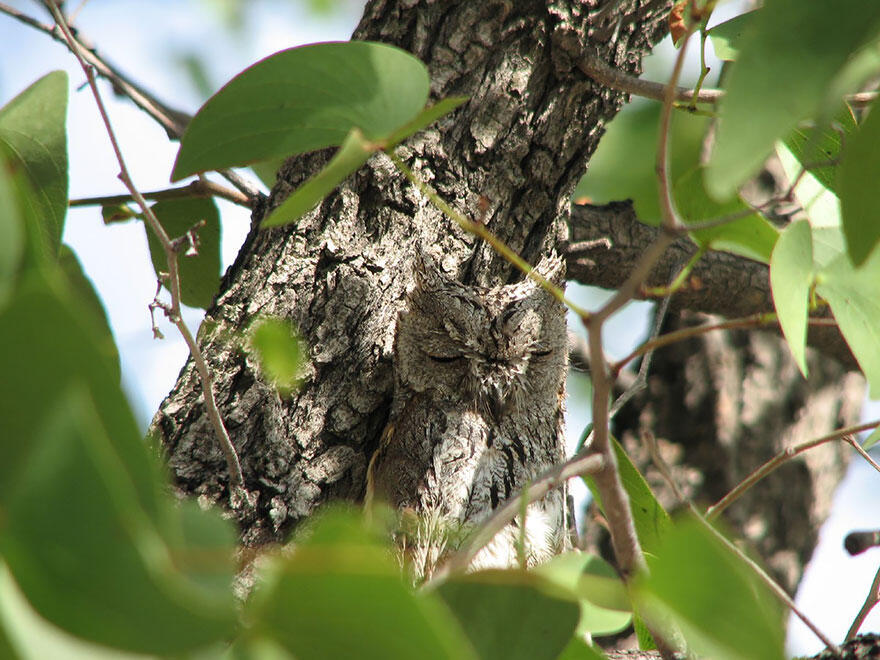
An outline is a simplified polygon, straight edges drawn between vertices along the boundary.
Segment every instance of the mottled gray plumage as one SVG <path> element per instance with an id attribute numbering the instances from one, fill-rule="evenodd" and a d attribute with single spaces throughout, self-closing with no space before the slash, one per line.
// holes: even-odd
<path id="1" fill-rule="evenodd" d="M 380 497 L 399 509 L 411 510 L 419 521 L 417 533 L 410 535 L 407 552 L 418 575 L 429 575 L 442 556 L 489 513 L 552 464 L 563 459 L 563 404 L 567 356 L 565 307 L 531 279 L 496 288 L 468 287 L 442 274 L 428 256 L 416 259 L 416 283 L 397 322 L 394 352 L 396 387 L 389 424 L 369 468 L 368 498 Z M 474 566 L 508 566 L 524 558 L 531 564 L 558 552 L 565 539 L 563 494 L 557 490 L 528 509 L 524 534 L 520 518 L 499 534 L 475 560 Z M 562 282 L 562 262 L 555 257 L 543 259 L 537 271 L 556 283 Z"/>

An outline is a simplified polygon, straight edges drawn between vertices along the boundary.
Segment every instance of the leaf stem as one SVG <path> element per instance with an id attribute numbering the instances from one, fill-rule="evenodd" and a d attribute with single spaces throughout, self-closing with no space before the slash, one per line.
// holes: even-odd
<path id="1" fill-rule="evenodd" d="M 197 179 L 185 186 L 158 190 L 140 193 L 144 199 L 157 200 L 168 200 L 172 199 L 218 197 L 248 208 L 253 208 L 254 200 L 241 192 L 227 188 L 207 179 Z M 68 202 L 68 207 L 74 207 L 98 205 L 102 206 L 128 203 L 136 201 L 131 193 L 126 195 L 112 195 L 73 199 Z"/>

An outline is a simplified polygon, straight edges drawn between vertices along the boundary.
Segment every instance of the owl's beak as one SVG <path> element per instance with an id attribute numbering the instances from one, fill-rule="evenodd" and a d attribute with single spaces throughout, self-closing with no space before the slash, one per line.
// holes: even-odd
<path id="1" fill-rule="evenodd" d="M 495 422 L 499 421 L 506 412 L 509 407 L 509 388 L 505 387 L 499 383 L 492 383 L 487 394 L 487 402 L 489 411 Z"/>

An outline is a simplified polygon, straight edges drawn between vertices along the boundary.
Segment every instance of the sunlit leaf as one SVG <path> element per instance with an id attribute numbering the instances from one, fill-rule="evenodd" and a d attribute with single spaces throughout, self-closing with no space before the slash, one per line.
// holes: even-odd
<path id="1" fill-rule="evenodd" d="M 323 531 L 324 521 L 316 520 L 291 557 L 280 559 L 265 571 L 263 581 L 247 605 L 247 616 L 255 635 L 275 640 L 298 659 L 321 660 L 328 658 L 350 658 L 385 660 L 410 660 L 415 656 L 428 659 L 475 658 L 474 653 L 453 617 L 432 594 L 417 594 L 404 582 L 398 565 L 388 550 L 365 537 L 361 516 L 349 516 L 347 520 L 336 515 L 330 518 L 331 533 Z"/>
<path id="2" fill-rule="evenodd" d="M 843 232 L 846 238 L 848 252 L 855 265 L 862 265 L 880 240 L 880 209 L 877 202 L 877 187 L 880 180 L 880 151 L 877 147 L 880 142 L 880 106 L 876 102 L 856 134 L 849 137 L 845 146 L 837 180 L 837 189 L 841 203 Z"/>
<path id="3" fill-rule="evenodd" d="M 645 553 L 653 553 L 672 524 L 669 515 L 658 501 L 643 477 L 632 463 L 625 451 L 618 441 L 612 438 L 621 479 L 630 501 L 630 505 L 639 540 Z M 597 502 L 601 508 L 601 498 L 591 477 L 583 478 Z"/>
<path id="4" fill-rule="evenodd" d="M 659 224 L 661 216 L 659 203 L 655 162 L 660 104 L 646 103 L 640 106 L 622 111 L 609 125 L 590 163 L 588 172 L 580 181 L 574 194 L 575 199 L 587 198 L 590 202 L 598 204 L 628 199 L 632 199 L 639 221 L 653 225 Z M 708 120 L 704 117 L 677 112 L 673 117 L 670 151 L 670 173 L 673 181 L 698 164 L 701 147 Z"/>
<path id="5" fill-rule="evenodd" d="M 747 12 L 713 27 L 708 31 L 708 35 L 711 40 L 716 56 L 722 60 L 731 61 L 736 60 L 739 52 L 739 45 L 746 31 L 751 28 L 754 18 L 754 12 Z"/>
<path id="6" fill-rule="evenodd" d="M 366 141 L 358 129 L 353 129 L 329 163 L 319 172 L 303 184 L 265 218 L 262 223 L 263 227 L 278 226 L 294 222 L 313 208 L 348 176 L 362 166 L 376 150 L 376 146 Z"/>
<path id="7" fill-rule="evenodd" d="M 774 598 L 746 565 L 698 522 L 686 518 L 677 522 L 664 539 L 650 565 L 650 574 L 641 578 L 637 585 L 637 594 L 643 605 L 639 610 L 652 620 L 655 627 L 666 628 L 670 620 L 679 627 L 685 638 L 699 656 L 721 660 L 783 660 L 783 616 L 776 607 Z"/>
<path id="8" fill-rule="evenodd" d="M 876 33 L 880 16 L 880 3 L 866 3 L 862 0 L 841 0 L 833 5 L 795 0 L 770 0 L 754 14 L 754 27 L 747 31 L 740 43 L 739 56 L 732 66 L 727 83 L 727 92 L 719 107 L 720 118 L 715 146 L 707 171 L 707 190 L 716 198 L 729 199 L 746 179 L 755 174 L 772 151 L 774 142 L 787 134 L 800 121 L 822 111 L 825 91 L 850 54 Z"/>
<path id="9" fill-rule="evenodd" d="M 565 594 L 578 601 L 581 611 L 577 634 L 591 633 L 597 635 L 613 634 L 624 629 L 630 624 L 632 617 L 631 606 L 624 584 L 614 569 L 600 558 L 592 554 L 571 552 L 555 557 L 533 569 L 552 584 L 561 589 L 560 596 Z"/>
<path id="10" fill-rule="evenodd" d="M 475 573 L 447 580 L 437 587 L 436 592 L 452 610 L 482 660 L 526 660 L 555 659 L 567 645 L 575 630 L 579 615 L 578 606 L 573 602 L 548 595 L 542 588 L 542 580 L 536 575 L 514 570 L 494 570 Z"/>
<path id="11" fill-rule="evenodd" d="M 811 231 L 808 221 L 798 221 L 788 226 L 781 234 L 773 253 L 770 265 L 770 281 L 774 304 L 783 333 L 802 374 L 806 377 L 808 372 L 805 355 L 809 293 L 813 278 L 813 257 Z"/>
<path id="12" fill-rule="evenodd" d="M 423 108 L 428 97 L 429 81 L 426 67 L 415 57 L 396 47 L 370 42 L 347 42 L 315 44 L 281 51 L 251 66 L 228 83 L 199 110 L 184 134 L 171 179 L 177 180 L 197 172 L 251 163 L 341 144 L 351 129 L 358 128 L 369 141 L 385 138 L 415 117 Z"/>
<path id="13" fill-rule="evenodd" d="M 33 192 L 27 199 L 32 203 L 48 253 L 54 256 L 59 248 L 67 210 L 68 176 L 66 117 L 68 90 L 68 75 L 62 71 L 53 71 L 34 83 L 0 110 L 0 142 L 22 167 Z"/>
<path id="14" fill-rule="evenodd" d="M 844 142 L 848 143 L 858 128 L 850 108 L 845 106 L 829 125 L 806 127 L 796 127 L 785 140 L 785 144 L 798 161 L 826 188 L 835 194 L 839 194 L 837 188 L 838 164 L 841 158 Z"/>
<path id="15" fill-rule="evenodd" d="M 880 398 L 880 353 L 877 349 L 880 344 L 880 250 L 876 250 L 859 268 L 855 268 L 846 255 L 841 255 L 832 261 L 817 274 L 817 293 L 827 300 L 842 333 L 867 379 L 871 398 Z"/>
<path id="16" fill-rule="evenodd" d="M 740 215 L 744 217 L 712 227 L 692 232 L 691 235 L 697 244 L 716 250 L 722 250 L 764 263 L 768 263 L 779 232 L 771 223 L 758 213 L 749 212 L 749 207 L 738 198 L 722 203 L 716 202 L 706 192 L 704 186 L 703 167 L 698 167 L 687 172 L 674 183 L 674 193 L 677 205 L 685 224 L 695 223 Z"/>

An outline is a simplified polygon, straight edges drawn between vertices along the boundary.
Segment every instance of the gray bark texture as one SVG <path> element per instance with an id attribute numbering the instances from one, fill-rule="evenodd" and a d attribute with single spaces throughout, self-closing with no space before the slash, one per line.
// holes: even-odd
<path id="1" fill-rule="evenodd" d="M 367 466 L 387 422 L 394 385 L 391 360 L 396 319 L 414 275 L 405 267 L 425 244 L 444 254 L 441 267 L 467 285 L 495 286 L 519 279 L 513 268 L 488 247 L 462 231 L 425 201 L 383 156 L 376 156 L 295 226 L 262 231 L 255 228 L 267 211 L 328 161 L 327 151 L 289 159 L 267 204 L 254 212 L 254 227 L 229 271 L 198 338 L 216 377 L 216 397 L 242 463 L 247 488 L 259 495 L 255 513 L 238 518 L 245 546 L 283 541 L 318 505 L 333 500 L 360 501 L 364 495 Z M 584 227 L 594 225 L 583 212 L 570 213 L 570 196 L 609 121 L 626 98 L 584 77 L 575 62 L 586 48 L 620 70 L 637 74 L 642 57 L 665 32 L 669 0 L 607 0 L 608 12 L 598 2 L 530 0 L 376 0 L 369 3 L 354 37 L 394 44 L 416 55 L 430 67 L 433 98 L 467 94 L 469 103 L 404 144 L 400 155 L 454 207 L 479 220 L 533 265 L 554 250 L 567 255 L 569 275 L 586 284 L 615 285 L 603 275 L 605 259 L 626 255 L 613 269 L 624 274 L 639 249 L 636 233 L 617 232 L 611 209 L 595 209 L 594 238 L 608 237 L 612 248 L 585 253 L 569 249 L 585 239 Z M 774 337 L 748 333 L 710 336 L 659 353 L 648 391 L 619 418 L 616 431 L 633 448 L 641 428 L 648 427 L 683 458 L 671 461 L 699 501 L 712 500 L 780 446 L 854 420 L 861 391 L 842 366 L 819 353 L 812 356 L 813 379 L 800 381 L 784 346 Z M 762 493 L 736 505 L 733 522 L 744 527 L 763 557 L 776 567 L 780 553 L 793 552 L 797 560 L 781 569 L 790 588 L 799 576 L 844 461 L 833 446 L 828 458 L 811 455 L 764 482 Z M 197 377 L 190 360 L 155 417 L 152 430 L 162 441 L 175 482 L 182 491 L 225 502 L 229 477 L 205 415 Z M 302 389 L 281 400 L 233 339 L 258 315 L 280 316 L 295 321 L 308 345 L 310 359 Z M 727 280 L 707 277 L 705 287 L 687 293 L 677 308 L 708 309 L 705 300 L 722 301 L 710 311 L 737 316 L 766 308 L 766 267 L 730 257 Z"/>

